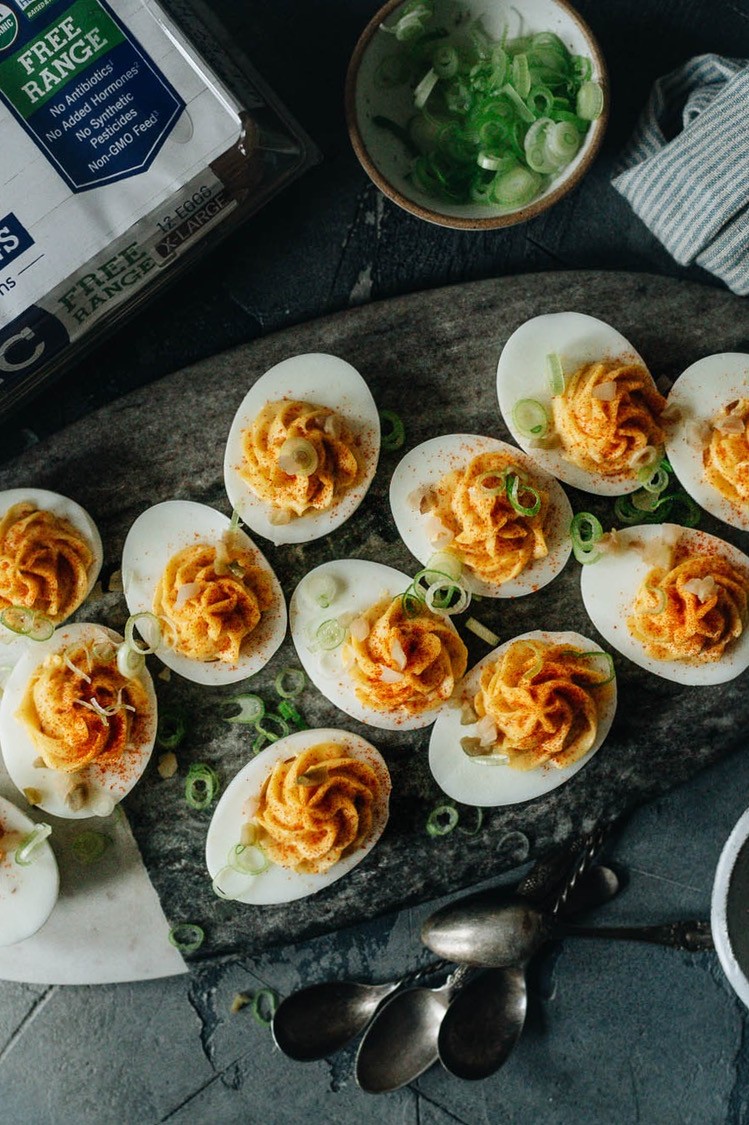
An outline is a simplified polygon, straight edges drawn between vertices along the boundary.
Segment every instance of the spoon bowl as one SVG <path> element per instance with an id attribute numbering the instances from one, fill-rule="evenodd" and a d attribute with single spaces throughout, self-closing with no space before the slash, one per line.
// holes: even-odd
<path id="1" fill-rule="evenodd" d="M 475 1080 L 487 1077 L 502 1066 L 515 1046 L 522 1032 L 527 1012 L 527 990 L 524 968 L 517 967 L 506 969 L 490 969 L 477 975 L 466 984 L 451 1003 L 440 1026 L 437 1043 L 440 1061 L 451 1074 L 466 1080 Z"/>
<path id="2" fill-rule="evenodd" d="M 276 1044 L 284 1054 L 298 1061 L 312 1061 L 326 1057 L 341 1048 L 364 1029 L 383 1000 L 399 986 L 399 982 L 371 985 L 348 981 L 332 981 L 318 984 L 299 990 L 282 1001 L 275 1013 L 272 1024 L 272 1033 Z"/>

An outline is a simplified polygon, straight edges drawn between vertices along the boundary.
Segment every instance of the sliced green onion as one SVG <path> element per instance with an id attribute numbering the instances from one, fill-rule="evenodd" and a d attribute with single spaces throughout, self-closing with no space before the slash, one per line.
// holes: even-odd
<path id="1" fill-rule="evenodd" d="M 162 632 L 161 622 L 157 616 L 149 612 L 141 612 L 129 617 L 125 626 L 124 637 L 125 643 L 136 653 L 144 656 L 156 652 L 161 642 Z M 145 644 L 140 646 L 134 635 L 136 624 Z M 146 636 L 146 632 L 150 633 L 150 642 Z"/>
<path id="2" fill-rule="evenodd" d="M 54 634 L 55 626 L 53 622 L 40 611 L 21 606 L 7 606 L 0 614 L 0 623 L 14 633 L 25 636 L 34 641 L 46 641 Z"/>
<path id="3" fill-rule="evenodd" d="M 679 491 L 673 494 L 671 498 L 675 503 L 683 505 L 684 513 L 679 521 L 682 525 L 690 528 L 694 528 L 698 526 L 701 520 L 702 511 L 692 498 L 687 493 Z"/>
<path id="4" fill-rule="evenodd" d="M 502 88 L 502 93 L 512 102 L 517 114 L 523 122 L 530 124 L 534 121 L 534 116 L 519 93 L 507 82 Z M 529 88 L 525 95 L 528 96 Z"/>
<path id="5" fill-rule="evenodd" d="M 436 572 L 441 575 L 445 575 L 457 581 L 461 577 L 463 570 L 463 564 L 460 558 L 451 552 L 447 551 L 438 551 L 429 558 L 426 565 L 425 572 Z"/>
<path id="6" fill-rule="evenodd" d="M 290 733 L 290 728 L 287 722 L 281 715 L 271 712 L 266 712 L 261 722 L 256 723 L 255 727 L 259 735 L 264 736 L 267 741 L 274 742 L 280 738 L 285 737 Z M 270 729 L 275 725 L 277 730 Z"/>
<path id="7" fill-rule="evenodd" d="M 519 475 L 515 473 L 510 473 L 507 478 L 507 497 L 513 509 L 519 514 L 529 518 L 537 515 L 541 507 L 541 498 L 539 492 L 531 486 L 521 482 Z M 522 503 L 521 496 L 525 499 L 530 499 L 530 504 Z"/>
<path id="8" fill-rule="evenodd" d="M 326 651 L 332 651 L 339 647 L 345 639 L 346 631 L 338 619 L 333 618 L 322 622 L 316 631 L 315 636 L 317 641 L 322 649 Z"/>
<path id="9" fill-rule="evenodd" d="M 181 745 L 187 730 L 186 714 L 181 708 L 173 706 L 163 708 L 159 707 L 156 741 L 156 745 L 163 749 L 172 751 Z"/>
<path id="10" fill-rule="evenodd" d="M 231 847 L 226 864 L 239 873 L 250 876 L 256 876 L 265 872 L 271 865 L 267 855 L 262 847 L 256 844 L 247 845 L 239 843 Z"/>
<path id="11" fill-rule="evenodd" d="M 449 583 L 435 582 L 427 588 L 424 601 L 430 610 L 452 616 L 463 612 L 470 605 L 471 595 L 467 589 L 450 581 Z M 457 600 L 452 600 L 457 593 Z"/>
<path id="12" fill-rule="evenodd" d="M 145 667 L 145 658 L 141 653 L 137 652 L 128 645 L 127 642 L 122 642 L 117 649 L 117 667 L 120 674 L 127 678 L 135 678 L 140 675 Z"/>
<path id="13" fill-rule="evenodd" d="M 579 82 L 584 83 L 590 79 L 592 74 L 592 67 L 591 60 L 584 56 L 577 55 L 572 57 L 573 71 L 575 77 Z"/>
<path id="14" fill-rule="evenodd" d="M 499 637 L 493 632 L 472 616 L 465 620 L 465 627 L 472 632 L 482 640 L 493 647 L 499 644 Z"/>
<path id="15" fill-rule="evenodd" d="M 240 706 L 240 712 L 224 720 L 229 723 L 256 725 L 263 717 L 265 713 L 265 704 L 259 696 L 249 693 L 245 693 L 226 701 Z"/>
<path id="16" fill-rule="evenodd" d="M 584 659 L 590 663 L 597 672 L 598 670 L 603 678 L 599 682 L 592 686 L 603 686 L 611 682 L 615 679 L 615 669 L 613 659 L 609 653 L 596 650 L 582 653 L 572 650 L 576 658 L 580 659 Z"/>
<path id="17" fill-rule="evenodd" d="M 527 437 L 542 437 L 547 433 L 549 426 L 549 420 L 546 409 L 540 402 L 530 399 L 521 399 L 516 402 L 512 410 L 512 419 L 516 428 L 521 435 Z"/>
<path id="18" fill-rule="evenodd" d="M 579 150 L 582 140 L 580 133 L 571 122 L 559 121 L 550 125 L 545 135 L 545 150 L 550 160 L 556 162 L 557 168 L 561 168 L 570 162 Z"/>
<path id="19" fill-rule="evenodd" d="M 301 669 L 289 667 L 282 670 L 277 676 L 274 682 L 274 686 L 278 695 L 285 699 L 295 698 L 303 691 L 306 684 L 306 677 L 304 673 Z"/>
<path id="20" fill-rule="evenodd" d="M 488 471 L 483 473 L 476 479 L 476 483 L 487 495 L 494 496 L 506 493 L 507 477 L 510 469 L 504 469 L 497 471 Z"/>
<path id="21" fill-rule="evenodd" d="M 188 805 L 193 809 L 201 811 L 209 807 L 217 795 L 220 785 L 218 776 L 212 768 L 204 763 L 196 763 L 190 766 L 186 780 L 185 793 L 185 799 Z"/>
<path id="22" fill-rule="evenodd" d="M 426 823 L 426 831 L 428 835 L 434 837 L 447 835 L 454 830 L 459 821 L 459 814 L 454 805 L 441 804 L 434 807 L 429 814 Z"/>
<path id="23" fill-rule="evenodd" d="M 463 826 L 459 825 L 458 830 L 463 834 L 467 836 L 474 836 L 478 834 L 483 824 L 484 812 L 483 808 L 479 807 L 475 807 L 474 810 L 476 814 L 476 823 L 472 829 L 467 829 Z"/>
<path id="24" fill-rule="evenodd" d="M 629 495 L 631 506 L 641 512 L 653 513 L 660 507 L 665 504 L 670 503 L 671 497 L 667 496 L 661 496 L 660 492 L 654 491 L 649 491 L 644 487 Z"/>
<path id="25" fill-rule="evenodd" d="M 270 1027 L 278 1006 L 278 1001 L 274 992 L 269 989 L 261 989 L 254 996 L 252 1000 L 250 1009 L 254 1019 L 263 1027 Z"/>
<path id="26" fill-rule="evenodd" d="M 291 724 L 298 730 L 304 730 L 309 729 L 302 716 L 292 703 L 285 699 L 278 704 L 278 712 L 287 722 Z"/>
<path id="27" fill-rule="evenodd" d="M 192 953 L 197 951 L 203 943 L 205 938 L 205 932 L 198 924 L 183 922 L 174 926 L 169 932 L 168 939 L 171 944 L 182 953 Z"/>
<path id="28" fill-rule="evenodd" d="M 669 473 L 662 464 L 655 467 L 646 467 L 638 472 L 637 476 L 645 490 L 657 494 L 662 492 L 669 486 Z"/>
<path id="29" fill-rule="evenodd" d="M 665 590 L 661 587 L 648 585 L 646 588 L 650 594 L 652 594 L 656 601 L 655 605 L 646 611 L 650 614 L 657 615 L 661 613 L 665 610 L 667 603 L 667 598 Z"/>
<path id="30" fill-rule="evenodd" d="M 306 596 L 322 608 L 328 608 L 335 601 L 338 591 L 338 583 L 334 576 L 328 571 L 311 573 L 304 581 L 303 589 Z"/>
<path id="31" fill-rule="evenodd" d="M 433 68 L 428 71 L 417 85 L 414 91 L 414 104 L 418 110 L 423 108 L 439 80 L 439 76 Z"/>
<path id="32" fill-rule="evenodd" d="M 584 120 L 591 121 L 599 117 L 603 110 L 604 100 L 603 91 L 599 83 L 592 81 L 586 81 L 580 87 L 577 93 L 576 106 L 577 115 Z"/>
<path id="33" fill-rule="evenodd" d="M 231 535 L 240 529 L 240 513 L 235 509 L 233 509 L 228 530 L 228 534 Z"/>
<path id="34" fill-rule="evenodd" d="M 71 844 L 71 848 L 77 860 L 84 865 L 88 865 L 98 861 L 112 844 L 111 837 L 97 831 L 89 830 L 77 834 Z"/>
<path id="35" fill-rule="evenodd" d="M 417 590 L 413 582 L 400 597 L 402 602 L 403 611 L 406 616 L 411 617 L 418 615 L 422 608 L 424 603 L 424 597 L 421 590 Z"/>
<path id="36" fill-rule="evenodd" d="M 560 357 L 557 353 L 551 353 L 546 356 L 546 361 L 549 385 L 552 395 L 557 396 L 563 394 L 565 389 L 565 378 L 563 368 Z"/>
<path id="37" fill-rule="evenodd" d="M 512 86 L 520 98 L 524 101 L 530 93 L 531 83 L 527 54 L 521 52 L 514 56 L 511 66 L 512 78 Z"/>
<path id="38" fill-rule="evenodd" d="M 494 191 L 494 198 L 501 207 L 516 208 L 524 206 L 538 194 L 543 182 L 542 177 L 531 169 L 518 165 L 516 167 L 498 176 L 495 182 Z"/>
<path id="39" fill-rule="evenodd" d="M 381 410 L 380 415 L 381 423 L 384 427 L 381 436 L 381 448 L 386 451 L 396 451 L 404 445 L 405 439 L 405 426 L 398 414 L 389 410 Z"/>
<path id="40" fill-rule="evenodd" d="M 580 512 L 573 517 L 570 526 L 570 533 L 574 555 L 577 561 L 583 564 L 594 563 L 600 558 L 600 552 L 596 549 L 596 545 L 603 535 L 603 528 L 597 517 L 590 513 Z"/>
<path id="41" fill-rule="evenodd" d="M 34 852 L 52 833 L 51 825 L 44 823 L 38 823 L 21 841 L 14 853 L 15 862 L 20 866 L 28 866 L 35 860 Z"/>
<path id="42" fill-rule="evenodd" d="M 257 737 L 253 741 L 251 748 L 253 756 L 259 753 L 265 746 L 269 740 L 264 733 L 258 733 Z"/>

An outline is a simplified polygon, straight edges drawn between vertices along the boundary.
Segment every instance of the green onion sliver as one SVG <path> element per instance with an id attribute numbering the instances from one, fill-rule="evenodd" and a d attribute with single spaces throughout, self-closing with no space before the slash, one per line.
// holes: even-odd
<path id="1" fill-rule="evenodd" d="M 476 818 L 476 822 L 473 828 L 469 829 L 460 824 L 458 830 L 463 834 L 467 836 L 474 836 L 478 834 L 483 824 L 484 812 L 483 808 L 479 807 L 475 807 Z"/>
<path id="2" fill-rule="evenodd" d="M 77 860 L 82 864 L 87 865 L 97 862 L 104 854 L 112 842 L 110 837 L 98 831 L 89 830 L 78 833 L 73 839 L 71 848 Z"/>
<path id="3" fill-rule="evenodd" d="M 45 823 L 38 823 L 22 840 L 16 849 L 14 855 L 15 862 L 20 866 L 29 866 L 35 858 L 34 853 L 37 848 L 51 835 L 52 829 L 50 825 Z"/>
<path id="4" fill-rule="evenodd" d="M 549 426 L 549 420 L 546 409 L 540 402 L 530 399 L 521 399 L 516 402 L 512 410 L 512 420 L 519 433 L 528 438 L 541 438 L 547 433 Z"/>
<path id="5" fill-rule="evenodd" d="M 228 866 L 241 874 L 249 876 L 257 876 L 268 870 L 271 864 L 264 849 L 256 844 L 245 845 L 239 842 L 231 848 L 227 860 Z"/>
<path id="6" fill-rule="evenodd" d="M 182 953 L 192 953 L 198 950 L 204 942 L 205 932 L 198 924 L 186 922 L 176 924 L 169 932 L 168 939 L 173 946 Z"/>
<path id="7" fill-rule="evenodd" d="M 615 669 L 613 659 L 610 654 L 602 651 L 596 650 L 574 654 L 579 659 L 585 659 L 593 666 L 595 670 L 601 673 L 602 679 L 595 684 L 590 685 L 594 687 L 603 686 L 611 682 L 615 679 Z"/>
<path id="8" fill-rule="evenodd" d="M 662 463 L 654 468 L 651 466 L 641 469 L 637 475 L 642 484 L 643 489 L 656 494 L 663 492 L 669 485 L 669 476 L 668 472 Z"/>
<path id="9" fill-rule="evenodd" d="M 561 361 L 559 355 L 555 353 L 551 353 L 546 356 L 546 360 L 549 386 L 552 394 L 556 396 L 563 394 L 565 389 L 565 377 Z"/>
<path id="10" fill-rule="evenodd" d="M 240 706 L 240 710 L 237 714 L 225 719 L 225 722 L 254 725 L 261 721 L 265 713 L 265 704 L 259 696 L 251 693 L 244 693 L 226 701 Z"/>
<path id="11" fill-rule="evenodd" d="M 174 706 L 159 708 L 156 741 L 156 745 L 161 749 L 173 751 L 181 745 L 187 730 L 186 714 L 181 708 Z"/>
<path id="12" fill-rule="evenodd" d="M 155 653 L 161 643 L 162 635 L 161 622 L 157 616 L 149 612 L 142 612 L 130 616 L 127 621 L 124 633 L 125 643 L 135 652 L 143 656 Z M 134 632 L 136 625 L 144 641 L 143 645 L 139 644 L 135 637 Z M 150 636 L 150 641 L 146 636 L 147 632 Z"/>
<path id="13" fill-rule="evenodd" d="M 25 636 L 32 640 L 39 641 L 48 640 L 53 634 L 55 630 L 54 623 L 40 611 L 21 606 L 7 606 L 0 614 L 0 623 L 15 634 Z"/>
<path id="14" fill-rule="evenodd" d="M 287 722 L 280 714 L 266 711 L 261 722 L 256 723 L 255 727 L 259 735 L 262 735 L 267 741 L 274 742 L 280 738 L 285 737 L 290 733 L 290 728 Z M 275 725 L 277 728 L 276 732 L 271 728 Z"/>
<path id="15" fill-rule="evenodd" d="M 667 603 L 667 596 L 665 590 L 661 587 L 648 585 L 646 588 L 650 594 L 652 594 L 655 600 L 655 605 L 651 607 L 647 610 L 648 614 L 658 615 L 665 610 Z"/>
<path id="16" fill-rule="evenodd" d="M 233 509 L 228 530 L 229 536 L 239 530 L 240 526 L 240 513 L 235 509 Z"/>
<path id="17" fill-rule="evenodd" d="M 189 769 L 186 781 L 185 792 L 185 800 L 190 807 L 196 810 L 201 811 L 209 807 L 217 795 L 220 784 L 218 776 L 212 768 L 204 763 L 194 763 Z"/>
<path id="18" fill-rule="evenodd" d="M 499 637 L 475 618 L 471 616 L 465 620 L 465 627 L 472 632 L 482 640 L 493 647 L 499 644 Z"/>
<path id="19" fill-rule="evenodd" d="M 603 535 L 603 528 L 599 520 L 592 513 L 582 512 L 575 514 L 570 525 L 570 533 L 574 555 L 577 561 L 584 565 L 596 562 L 601 557 L 596 545 Z"/>
<path id="20" fill-rule="evenodd" d="M 451 805 L 442 804 L 434 807 L 431 811 L 426 822 L 426 831 L 429 836 L 435 837 L 447 835 L 454 830 L 459 821 L 459 814 L 456 808 Z"/>
<path id="21" fill-rule="evenodd" d="M 285 699 L 292 699 L 299 695 L 304 689 L 306 682 L 306 677 L 303 671 L 297 668 L 284 668 L 277 676 L 274 682 L 274 686 L 278 695 Z"/>
<path id="22" fill-rule="evenodd" d="M 509 473 L 507 479 L 507 497 L 513 509 L 519 514 L 529 518 L 537 515 L 541 507 L 541 497 L 537 490 L 528 484 L 522 483 L 518 473 Z M 522 502 L 529 499 L 529 504 Z"/>
<path id="23" fill-rule="evenodd" d="M 269 989 L 261 989 L 254 996 L 251 1003 L 250 1010 L 255 1020 L 262 1026 L 267 1027 L 271 1026 L 276 1011 L 278 1006 L 278 1000 L 274 992 Z"/>
<path id="24" fill-rule="evenodd" d="M 346 631 L 338 619 L 328 619 L 320 624 L 315 634 L 316 639 L 322 649 L 326 651 L 332 651 L 339 647 L 345 639 Z"/>
<path id="25" fill-rule="evenodd" d="M 309 729 L 303 717 L 294 705 L 286 699 L 282 699 L 278 706 L 278 712 L 281 717 L 298 730 L 304 730 Z"/>
<path id="26" fill-rule="evenodd" d="M 395 451 L 401 448 L 405 441 L 405 427 L 399 415 L 392 411 L 383 409 L 380 413 L 380 421 L 384 428 L 381 434 L 381 448 L 386 451 Z"/>

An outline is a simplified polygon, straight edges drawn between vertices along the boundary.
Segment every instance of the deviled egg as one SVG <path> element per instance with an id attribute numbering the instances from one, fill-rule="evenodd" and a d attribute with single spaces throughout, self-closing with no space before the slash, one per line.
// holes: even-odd
<path id="1" fill-rule="evenodd" d="M 42 830 L 48 833 L 49 827 L 38 826 L 9 801 L 0 797 L 0 947 L 12 945 L 30 937 L 40 929 L 51 913 L 58 898 L 59 880 L 58 868 L 53 851 L 45 838 L 29 846 L 33 833 Z"/>
<path id="2" fill-rule="evenodd" d="M 379 414 L 370 390 L 359 372 L 347 362 L 330 354 L 314 353 L 287 358 L 270 369 L 251 387 L 236 412 L 226 447 L 224 469 L 226 490 L 233 507 L 252 530 L 277 544 L 307 542 L 331 533 L 351 516 L 364 498 L 376 471 L 380 445 Z"/>
<path id="3" fill-rule="evenodd" d="M 638 489 L 638 471 L 657 464 L 663 453 L 664 433 L 659 419 L 665 405 L 642 358 L 625 337 L 601 320 L 575 311 L 541 315 L 524 323 L 509 337 L 500 356 L 497 372 L 497 390 L 501 414 L 515 441 L 548 472 L 572 486 L 600 495 L 622 495 Z"/>
<path id="4" fill-rule="evenodd" d="M 669 421 L 666 427 L 666 453 L 679 481 L 694 500 L 714 516 L 735 527 L 749 531 L 749 355 L 742 353 L 722 353 L 706 357 L 689 366 L 677 379 L 668 397 Z"/>
<path id="5" fill-rule="evenodd" d="M 398 464 L 390 485 L 390 504 L 398 531 L 409 550 L 426 567 L 437 551 L 454 556 L 463 567 L 461 578 L 472 592 L 491 597 L 515 597 L 528 594 L 550 582 L 563 569 L 571 550 L 569 531 L 572 513 L 568 499 L 557 481 L 520 450 L 499 440 L 478 435 L 450 434 L 426 441 L 409 452 Z"/>
<path id="6" fill-rule="evenodd" d="M 584 605 L 595 627 L 612 646 L 638 665 L 666 679 L 688 685 L 720 684 L 736 677 L 749 666 L 749 635 L 747 607 L 749 600 L 749 558 L 733 546 L 710 534 L 674 524 L 634 526 L 617 532 L 615 549 L 601 553 L 599 560 L 581 568 L 581 591 Z"/>
<path id="7" fill-rule="evenodd" d="M 290 630 L 301 664 L 315 685 L 331 702 L 356 719 L 384 730 L 411 730 L 431 725 L 466 669 L 467 651 L 448 614 L 429 609 L 423 600 L 408 592 L 412 579 L 392 567 L 366 560 L 342 559 L 325 563 L 311 571 L 298 585 L 290 601 Z"/>
<path id="8" fill-rule="evenodd" d="M 68 618 L 88 597 L 99 575 L 103 559 L 102 543 L 98 530 L 89 514 L 73 500 L 54 492 L 35 488 L 18 488 L 0 492 L 0 666 L 12 665 L 31 642 L 49 637 L 53 628 Z"/>
<path id="9" fill-rule="evenodd" d="M 32 805 L 52 815 L 69 818 L 109 815 L 114 807 L 135 785 L 149 761 L 156 735 L 157 705 L 151 677 L 146 668 L 126 675 L 120 669 L 117 657 L 123 638 L 104 626 L 87 623 L 61 625 L 50 639 L 37 644 L 20 658 L 9 678 L 0 703 L 0 746 L 10 779 Z"/>
<path id="10" fill-rule="evenodd" d="M 279 904 L 313 894 L 344 876 L 366 856 L 379 839 L 387 821 L 391 784 L 387 766 L 376 748 L 362 738 L 344 730 L 326 728 L 292 733 L 276 742 L 249 761 L 228 785 L 214 812 L 206 842 L 206 863 L 218 895 L 250 904 Z"/>
<path id="11" fill-rule="evenodd" d="M 481 659 L 468 673 L 459 686 L 452 704 L 440 714 L 430 736 L 429 765 L 437 784 L 449 797 L 462 803 L 483 807 L 505 806 L 536 798 L 563 784 L 587 763 L 604 741 L 612 725 L 616 708 L 616 683 L 611 659 L 596 643 L 573 631 L 553 632 L 534 630 L 508 640 Z M 505 719 L 496 713 L 491 700 L 496 695 Z M 546 653 L 557 662 L 553 670 L 545 666 Z"/>
<path id="12" fill-rule="evenodd" d="M 251 539 L 218 511 L 197 502 L 176 500 L 157 504 L 140 515 L 131 527 L 123 548 L 122 575 L 125 596 L 131 615 L 144 614 L 142 635 L 164 664 L 187 679 L 203 684 L 220 685 L 251 677 L 266 664 L 283 641 L 288 619 L 281 585 L 267 560 Z M 152 636 L 153 617 L 158 618 L 157 637 Z"/>

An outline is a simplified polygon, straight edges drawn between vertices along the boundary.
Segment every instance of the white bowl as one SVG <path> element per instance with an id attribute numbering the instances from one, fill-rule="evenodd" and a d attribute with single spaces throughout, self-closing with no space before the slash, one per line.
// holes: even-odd
<path id="1" fill-rule="evenodd" d="M 725 975 L 741 1001 L 749 1008 L 749 912 L 749 808 L 737 822 L 722 851 L 716 870 L 711 901 L 711 927 L 716 950 Z"/>
<path id="2" fill-rule="evenodd" d="M 543 192 L 526 205 L 510 209 L 488 204 L 460 204 L 437 200 L 418 189 L 409 178 L 411 158 L 401 141 L 388 130 L 376 125 L 373 119 L 381 115 L 404 127 L 414 112 L 412 93 L 408 85 L 385 87 L 375 79 L 384 58 L 392 52 L 395 37 L 378 31 L 382 23 L 394 24 L 404 0 L 388 0 L 367 25 L 355 48 L 347 73 L 345 98 L 347 122 L 352 145 L 367 174 L 387 197 L 404 209 L 425 220 L 451 228 L 486 229 L 508 226 L 527 220 L 547 209 L 573 188 L 589 168 L 597 152 L 606 129 L 609 103 L 607 73 L 602 53 L 590 29 L 567 0 L 524 0 L 521 10 L 508 0 L 434 0 L 436 22 L 449 19 L 457 9 L 481 20 L 486 32 L 499 41 L 506 28 L 512 38 L 526 33 L 555 32 L 573 55 L 586 55 L 592 62 L 592 78 L 602 86 L 604 97 L 603 112 L 590 126 L 579 151 L 559 175 L 553 177 Z"/>

